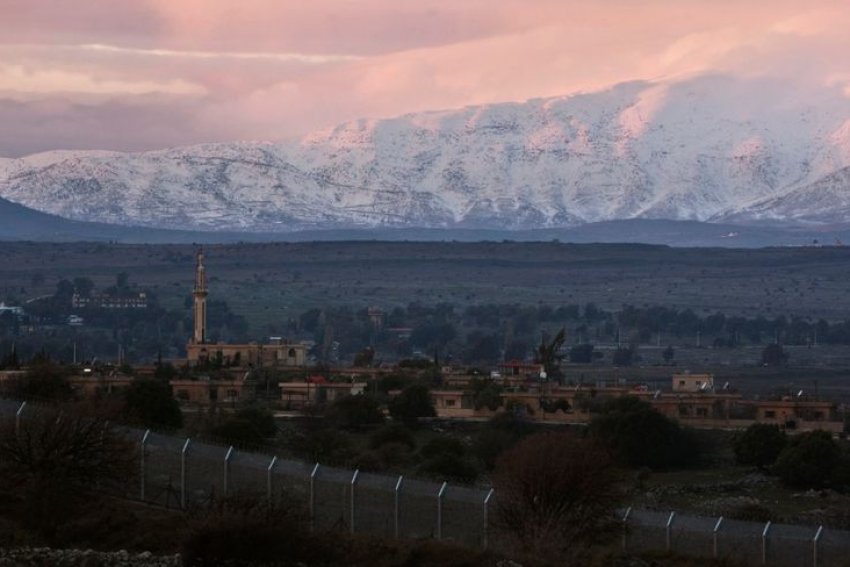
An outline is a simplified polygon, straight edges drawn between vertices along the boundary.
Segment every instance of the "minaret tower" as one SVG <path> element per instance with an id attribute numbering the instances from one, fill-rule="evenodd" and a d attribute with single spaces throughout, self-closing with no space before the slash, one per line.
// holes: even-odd
<path id="1" fill-rule="evenodd" d="M 197 254 L 195 276 L 195 283 L 193 292 L 194 302 L 194 329 L 192 341 L 193 344 L 202 344 L 206 343 L 206 300 L 208 293 L 206 282 L 203 251 L 199 250 Z"/>

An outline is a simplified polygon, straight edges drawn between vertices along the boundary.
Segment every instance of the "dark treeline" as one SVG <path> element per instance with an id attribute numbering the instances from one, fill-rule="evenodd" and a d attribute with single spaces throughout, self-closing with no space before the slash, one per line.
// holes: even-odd
<path id="1" fill-rule="evenodd" d="M 208 301 L 208 334 L 214 342 L 260 341 L 270 335 L 282 335 L 292 339 L 313 341 L 315 361 L 335 364 L 352 362 L 357 354 L 371 347 L 375 362 L 417 357 L 441 357 L 442 361 L 466 364 L 492 364 L 501 360 L 530 359 L 540 343 L 564 328 L 566 332 L 565 351 L 578 345 L 609 344 L 633 351 L 643 345 L 727 348 L 778 343 L 783 345 L 850 344 L 850 321 L 812 320 L 787 316 L 747 318 L 722 314 L 699 315 L 692 310 L 660 306 L 624 306 L 618 311 L 602 310 L 593 303 L 560 305 L 483 304 L 461 307 L 446 303 L 428 305 L 418 302 L 385 310 L 341 306 L 314 308 L 251 333 L 246 318 L 232 312 L 225 301 Z M 60 361 L 89 360 L 95 357 L 140 362 L 182 356 L 191 328 L 191 297 L 187 295 L 179 309 L 167 309 L 159 304 L 156 294 L 132 284 L 126 274 L 120 273 L 114 285 L 99 291 L 87 277 L 59 281 L 54 294 L 26 303 L 24 316 L 7 311 L 0 314 L 0 361 L 15 345 L 19 359 L 25 360 L 43 351 Z M 118 297 L 137 295 L 144 291 L 148 302 L 146 308 L 120 309 L 72 306 L 72 297 L 102 294 Z M 83 318 L 82 325 L 70 325 L 71 314 Z"/>

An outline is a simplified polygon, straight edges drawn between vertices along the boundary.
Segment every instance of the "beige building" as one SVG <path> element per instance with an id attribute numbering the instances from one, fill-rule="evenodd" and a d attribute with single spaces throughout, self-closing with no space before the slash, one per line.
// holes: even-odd
<path id="1" fill-rule="evenodd" d="M 672 390 L 675 392 L 705 392 L 714 390 L 714 374 L 700 374 L 680 373 L 672 375 Z"/>
<path id="2" fill-rule="evenodd" d="M 175 398 L 182 403 L 201 405 L 210 405 L 216 403 L 236 403 L 254 400 L 256 396 L 256 384 L 250 380 L 212 380 L 208 379 L 194 380 L 184 380 L 171 380 L 169 383 Z"/>
<path id="3" fill-rule="evenodd" d="M 208 292 L 203 253 L 199 252 L 197 256 L 193 294 L 193 318 L 194 322 L 192 338 L 187 345 L 187 359 L 190 364 L 197 364 L 204 361 L 218 362 L 225 366 L 250 367 L 256 368 L 270 366 L 289 366 L 304 367 L 307 361 L 307 346 L 300 343 L 292 343 L 280 338 L 274 338 L 267 344 L 252 343 L 244 344 L 210 343 L 207 336 L 207 300 Z"/>

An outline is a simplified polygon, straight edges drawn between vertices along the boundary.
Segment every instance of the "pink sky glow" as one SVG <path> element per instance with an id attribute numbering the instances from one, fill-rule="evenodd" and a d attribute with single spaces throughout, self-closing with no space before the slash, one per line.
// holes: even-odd
<path id="1" fill-rule="evenodd" d="M 850 2 L 844 0 L 471 0 L 138 0 L 119 2 L 108 0 L 0 0 L 0 156 L 16 156 L 43 150 L 83 148 L 139 150 L 210 141 L 288 139 L 353 118 L 388 117 L 408 112 L 594 91 L 628 80 L 670 80 L 706 73 L 779 77 L 817 86 L 842 86 L 850 91 Z"/>

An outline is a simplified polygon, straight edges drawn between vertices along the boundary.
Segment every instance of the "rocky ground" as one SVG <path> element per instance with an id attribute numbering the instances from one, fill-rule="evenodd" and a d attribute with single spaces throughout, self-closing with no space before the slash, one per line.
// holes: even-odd
<path id="1" fill-rule="evenodd" d="M 89 550 L 65 549 L 55 549 L 44 547 L 25 547 L 12 549 L 0 549 L 0 567 L 23 566 L 90 567 L 179 567 L 183 564 L 179 554 L 163 556 L 156 556 L 149 552 L 144 552 L 136 554 L 123 550 L 112 552 L 104 552 Z"/>

